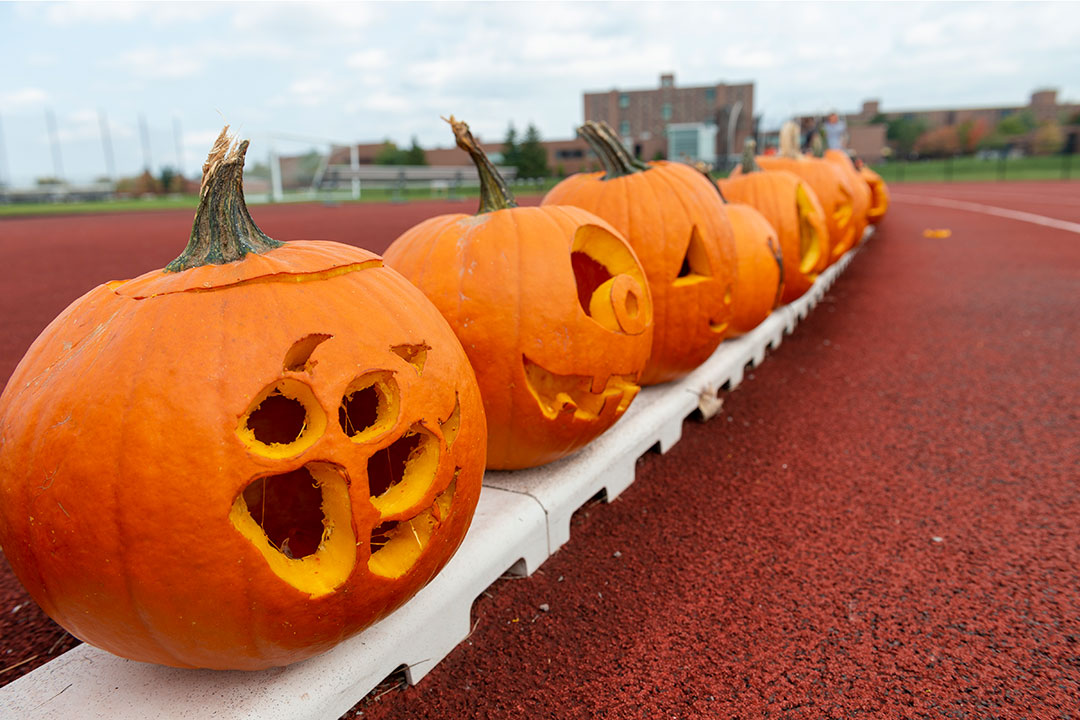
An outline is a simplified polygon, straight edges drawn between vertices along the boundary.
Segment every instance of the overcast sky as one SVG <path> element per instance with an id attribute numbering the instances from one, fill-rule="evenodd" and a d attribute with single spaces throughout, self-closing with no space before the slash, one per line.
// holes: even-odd
<path id="1" fill-rule="evenodd" d="M 273 135 L 281 153 L 299 153 L 311 145 L 281 137 L 299 134 L 327 140 L 373 142 L 388 138 L 404 144 L 415 134 L 425 146 L 450 146 L 450 132 L 438 116 L 454 113 L 487 140 L 500 140 L 511 121 L 519 128 L 534 122 L 546 139 L 567 138 L 582 119 L 582 91 L 655 88 L 660 72 L 674 71 L 677 85 L 754 81 L 756 110 L 771 128 L 791 114 L 827 110 L 856 111 L 865 98 L 880 98 L 885 109 L 1011 104 L 1025 104 L 1033 88 L 1056 87 L 1065 99 L 1080 101 L 1080 4 L 1005 3 L 855 4 L 540 3 L 236 4 L 9 3 L 0 3 L 0 177 L 21 184 L 54 172 L 44 115 L 50 108 L 57 120 L 65 176 L 81 181 L 105 173 L 99 114 L 107 116 L 119 174 L 135 174 L 143 165 L 137 118 L 144 113 L 150 130 L 152 165 L 179 165 L 193 175 L 224 120 L 252 140 L 249 159 L 265 158 Z M 178 154 L 173 131 L 178 120 L 183 146 Z"/>

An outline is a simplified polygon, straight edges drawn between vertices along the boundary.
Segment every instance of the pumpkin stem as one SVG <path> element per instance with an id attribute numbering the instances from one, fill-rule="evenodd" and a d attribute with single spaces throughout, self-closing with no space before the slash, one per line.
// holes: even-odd
<path id="1" fill-rule="evenodd" d="M 783 124 L 780 131 L 779 156 L 784 158 L 795 159 L 801 158 L 800 145 L 800 132 L 799 127 L 795 122 L 788 121 Z"/>
<path id="2" fill-rule="evenodd" d="M 651 166 L 630 153 L 627 150 L 612 126 L 605 121 L 600 121 L 596 123 L 602 135 L 615 146 L 617 152 L 626 158 L 632 166 L 640 170 L 649 170 Z"/>
<path id="3" fill-rule="evenodd" d="M 247 140 L 234 144 L 226 125 L 215 142 L 204 165 L 199 205 L 195 217 L 188 245 L 180 255 L 165 268 L 165 272 L 177 272 L 205 265 L 229 263 L 241 259 L 249 253 L 263 253 L 283 245 L 261 231 L 251 217 L 245 202 L 242 183 L 245 155 L 249 144 Z"/>
<path id="4" fill-rule="evenodd" d="M 605 169 L 605 176 L 601 179 L 608 180 L 640 172 L 643 170 L 635 166 L 621 144 L 610 135 L 605 133 L 601 125 L 593 121 L 587 121 L 584 125 L 578 128 L 578 133 L 583 137 L 600 159 Z"/>
<path id="5" fill-rule="evenodd" d="M 499 210 L 517 207 L 517 202 L 505 181 L 472 135 L 467 124 L 457 120 L 452 116 L 442 119 L 451 125 L 458 147 L 467 152 L 476 166 L 480 179 L 480 205 L 477 215 Z"/>
<path id="6" fill-rule="evenodd" d="M 727 201 L 719 185 L 713 177 L 711 173 L 712 166 L 708 163 L 702 160 L 700 160 L 690 166 L 697 170 L 698 170 L 709 182 L 719 195 L 721 200 L 725 205 Z"/>
<path id="7" fill-rule="evenodd" d="M 748 138 L 745 143 L 742 159 L 742 173 L 747 174 L 753 172 L 760 172 L 761 168 L 757 164 L 755 159 L 756 151 L 756 142 L 753 138 Z"/>

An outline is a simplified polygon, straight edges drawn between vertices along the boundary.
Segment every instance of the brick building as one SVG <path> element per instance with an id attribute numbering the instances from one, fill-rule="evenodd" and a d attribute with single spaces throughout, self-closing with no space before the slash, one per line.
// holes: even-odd
<path id="1" fill-rule="evenodd" d="M 1017 113 L 1029 113 L 1037 126 L 1048 121 L 1055 121 L 1063 126 L 1066 139 L 1066 149 L 1080 152 L 1080 103 L 1059 102 L 1055 89 L 1041 89 L 1033 92 L 1027 105 L 996 106 L 992 107 L 882 110 L 880 100 L 865 100 L 860 111 L 845 115 L 849 133 L 849 147 L 870 163 L 881 158 L 881 150 L 890 144 L 886 137 L 888 123 L 898 119 L 921 120 L 927 131 L 946 126 L 957 126 L 970 122 L 982 122 L 988 130 L 992 130 L 1004 119 Z M 1016 136 L 1015 145 L 1022 151 L 1031 152 L 1033 131 L 1026 135 Z M 805 134 L 817 119 L 813 116 L 796 117 Z"/>
<path id="2" fill-rule="evenodd" d="M 693 159 L 721 161 L 729 156 L 737 157 L 745 140 L 754 130 L 753 103 L 754 83 L 677 87 L 673 73 L 660 75 L 659 88 L 632 90 L 613 89 L 609 91 L 584 93 L 584 119 L 608 122 L 640 158 L 648 160 L 661 157 L 688 155 Z M 709 138 L 715 150 L 714 157 L 696 157 L 690 152 L 680 152 L 680 146 L 687 150 L 699 145 L 701 137 Z M 678 125 L 680 137 L 669 138 L 669 125 Z M 684 135 L 693 132 L 696 136 Z"/>

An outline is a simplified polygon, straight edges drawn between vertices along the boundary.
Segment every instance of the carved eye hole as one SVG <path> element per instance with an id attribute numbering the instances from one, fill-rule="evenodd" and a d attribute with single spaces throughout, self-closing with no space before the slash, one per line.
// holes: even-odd
<path id="1" fill-rule="evenodd" d="M 392 428 L 396 422 L 400 405 L 400 399 L 397 385 L 389 371 L 378 371 L 361 376 L 353 381 L 344 395 L 338 409 L 339 424 L 346 435 L 356 443 L 369 442 Z"/>
<path id="2" fill-rule="evenodd" d="M 579 303 L 585 314 L 610 331 L 634 335 L 644 331 L 651 319 L 651 307 L 645 287 L 644 274 L 629 248 L 618 238 L 603 228 L 586 224 L 576 230 L 571 255 L 571 261 Z"/>
<path id="3" fill-rule="evenodd" d="M 252 451 L 265 457 L 283 458 L 296 456 L 314 444 L 324 432 L 326 425 L 326 416 L 310 388 L 305 384 L 291 378 L 282 378 L 262 391 L 239 421 L 236 431 L 238 438 Z"/>
<path id="4" fill-rule="evenodd" d="M 695 224 L 692 229 L 690 238 L 674 285 L 681 286 L 701 282 L 712 277 L 712 272 L 707 253 L 699 231 Z"/>

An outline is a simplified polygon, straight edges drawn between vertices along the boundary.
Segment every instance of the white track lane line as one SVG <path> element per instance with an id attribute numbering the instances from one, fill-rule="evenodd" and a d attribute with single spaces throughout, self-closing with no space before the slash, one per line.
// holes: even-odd
<path id="1" fill-rule="evenodd" d="M 965 201 L 894 193 L 890 193 L 890 199 L 895 201 L 971 211 L 1044 226 L 1075 233 L 1080 235 L 1080 223 L 1071 222 L 1036 214 Z"/>

